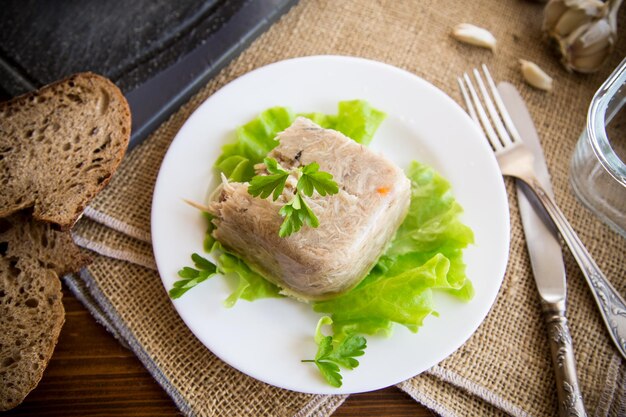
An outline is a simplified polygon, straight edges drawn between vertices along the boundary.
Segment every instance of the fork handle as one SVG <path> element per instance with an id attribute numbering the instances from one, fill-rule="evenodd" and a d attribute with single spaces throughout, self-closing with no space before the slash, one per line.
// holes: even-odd
<path id="1" fill-rule="evenodd" d="M 572 341 L 565 313 L 565 301 L 551 303 L 549 302 L 542 302 L 542 308 L 547 327 L 557 388 L 559 415 L 561 417 L 568 417 L 572 416 L 582 417 L 586 416 L 580 389 L 578 385 Z"/>
<path id="2" fill-rule="evenodd" d="M 582 271 L 590 288 L 610 335 L 622 356 L 626 359 L 626 302 L 609 282 L 591 256 L 565 217 L 562 212 L 536 179 L 530 181 L 523 179 L 533 191 L 552 219 Z"/>

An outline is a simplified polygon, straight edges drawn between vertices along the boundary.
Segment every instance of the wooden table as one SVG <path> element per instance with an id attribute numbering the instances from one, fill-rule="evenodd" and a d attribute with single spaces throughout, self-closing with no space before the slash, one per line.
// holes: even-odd
<path id="1" fill-rule="evenodd" d="M 64 303 L 66 311 L 66 321 L 52 359 L 40 383 L 21 405 L 3 415 L 8 416 L 110 416 L 114 415 L 129 416 L 176 416 L 181 414 L 169 397 L 154 380 L 132 352 L 123 347 L 101 326 L 69 291 L 64 288 Z M 360 416 L 429 417 L 435 416 L 430 411 L 419 405 L 399 389 L 393 387 L 374 392 L 353 395 L 335 412 L 334 417 Z"/>

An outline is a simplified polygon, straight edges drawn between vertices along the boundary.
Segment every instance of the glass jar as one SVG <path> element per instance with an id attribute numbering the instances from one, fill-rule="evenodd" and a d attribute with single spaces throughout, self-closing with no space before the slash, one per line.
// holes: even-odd
<path id="1" fill-rule="evenodd" d="M 626 88 L 626 58 L 621 63 L 595 94 L 590 106 L 587 119 L 587 127 L 579 139 L 571 162 L 570 173 L 570 182 L 578 198 L 603 221 L 626 238 Z"/>

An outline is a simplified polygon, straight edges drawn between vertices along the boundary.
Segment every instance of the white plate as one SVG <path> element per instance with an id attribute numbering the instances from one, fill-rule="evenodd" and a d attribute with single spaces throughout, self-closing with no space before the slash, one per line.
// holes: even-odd
<path id="1" fill-rule="evenodd" d="M 205 202 L 209 185 L 216 180 L 212 165 L 224 144 L 234 140 L 234 129 L 267 108 L 278 105 L 288 106 L 297 112 L 336 112 L 339 100 L 365 99 L 388 115 L 370 146 L 405 168 L 412 159 L 431 165 L 451 182 L 455 196 L 465 210 L 462 220 L 475 231 L 475 244 L 466 250 L 467 273 L 475 287 L 476 295 L 470 303 L 463 303 L 444 294 L 438 294 L 435 299 L 439 317 L 430 316 L 416 335 L 397 325 L 392 338 L 368 337 L 368 346 L 358 368 L 351 371 L 343 370 L 343 386 L 337 390 L 324 382 L 314 365 L 299 362 L 314 357 L 317 347 L 312 339 L 319 316 L 307 305 L 288 299 L 266 299 L 253 302 L 239 301 L 232 309 L 224 308 L 223 301 L 233 289 L 225 278 L 214 277 L 189 291 L 174 303 L 176 310 L 197 338 L 218 357 L 240 371 L 264 382 L 294 391 L 337 394 L 370 391 L 398 383 L 420 373 L 441 361 L 462 345 L 482 322 L 494 302 L 502 281 L 508 257 L 509 235 L 508 204 L 502 178 L 495 159 L 478 129 L 460 107 L 444 93 L 419 77 L 390 65 L 358 58 L 335 56 L 313 56 L 278 62 L 248 73 L 222 88 L 201 105 L 181 128 L 165 157 L 155 187 L 152 211 L 152 240 L 159 272 L 166 290 L 171 288 L 181 267 L 191 264 L 190 255 L 194 252 L 202 253 L 202 243 L 206 225 L 199 212 L 184 203 L 182 198 Z"/>

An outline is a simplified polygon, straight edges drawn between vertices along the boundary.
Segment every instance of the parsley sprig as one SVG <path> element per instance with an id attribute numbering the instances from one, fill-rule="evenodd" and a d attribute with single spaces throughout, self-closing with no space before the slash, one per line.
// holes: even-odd
<path id="1" fill-rule="evenodd" d="M 284 170 L 274 158 L 265 158 L 264 162 L 269 175 L 257 175 L 252 178 L 249 185 L 248 191 L 251 195 L 266 198 L 273 194 L 273 199 L 274 201 L 278 199 L 284 189 L 285 184 L 290 172 Z"/>
<path id="2" fill-rule="evenodd" d="M 279 230 L 279 237 L 286 237 L 300 230 L 304 224 L 314 228 L 319 227 L 319 219 L 307 204 L 303 196 L 311 197 L 315 191 L 322 196 L 337 194 L 339 188 L 330 173 L 319 170 L 319 164 L 314 162 L 298 168 L 292 172 L 284 170 L 274 158 L 265 158 L 264 162 L 269 175 L 256 175 L 250 180 L 248 192 L 255 197 L 267 198 L 271 195 L 275 202 L 282 193 L 289 175 L 294 174 L 298 176 L 298 180 L 293 198 L 280 209 L 279 213 L 284 219 Z"/>
<path id="3" fill-rule="evenodd" d="M 190 257 L 194 263 L 195 268 L 189 267 L 185 267 L 178 271 L 178 275 L 181 279 L 177 281 L 173 284 L 173 288 L 169 289 L 169 294 L 172 299 L 176 299 L 182 296 L 186 292 L 200 283 L 204 281 L 217 272 L 217 266 L 196 253 L 195 253 Z"/>
<path id="4" fill-rule="evenodd" d="M 305 360 L 301 361 L 315 364 L 327 382 L 334 387 L 341 387 L 342 383 L 342 376 L 340 373 L 340 366 L 350 370 L 356 368 L 359 364 L 355 357 L 362 356 L 367 345 L 366 339 L 359 335 L 351 334 L 336 340 L 331 336 L 324 336 L 321 330 L 322 326 L 332 324 L 332 318 L 325 316 L 319 320 L 316 331 L 315 340 L 318 345 L 318 350 L 315 359 Z"/>

